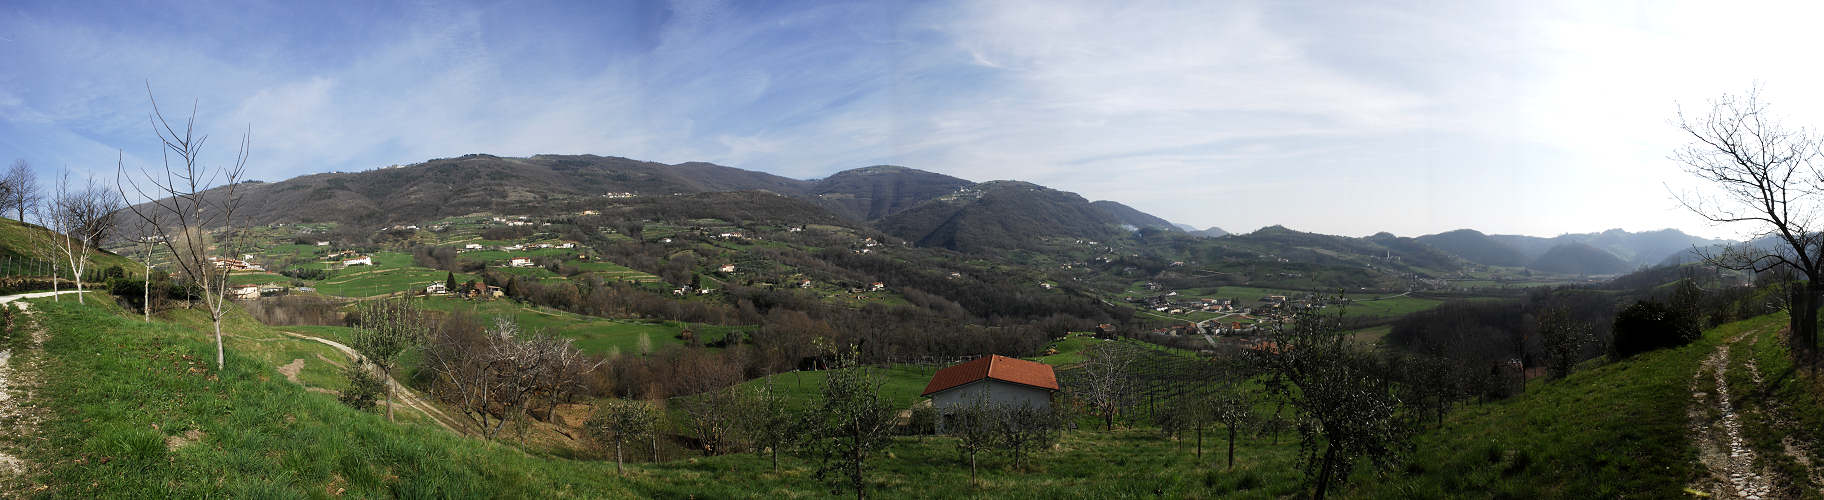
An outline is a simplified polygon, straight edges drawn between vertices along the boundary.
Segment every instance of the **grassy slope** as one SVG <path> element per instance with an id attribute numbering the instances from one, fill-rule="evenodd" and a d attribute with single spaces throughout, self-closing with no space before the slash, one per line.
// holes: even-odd
<path id="1" fill-rule="evenodd" d="M 1532 498 L 1676 497 L 1694 476 L 1695 455 L 1686 434 L 1691 379 L 1699 363 L 1725 338 L 1750 329 L 1778 329 L 1780 317 L 1766 316 L 1707 331 L 1703 340 L 1684 347 L 1647 353 L 1623 361 L 1581 370 L 1561 381 L 1529 384 L 1529 393 L 1504 401 L 1466 407 L 1449 415 L 1444 426 L 1419 436 L 1411 464 L 1388 480 L 1359 479 L 1371 496 L 1393 498 L 1440 497 L 1462 495 Z"/>
<path id="2" fill-rule="evenodd" d="M 0 274 L 11 275 L 21 273 L 32 274 L 32 266 L 22 261 L 39 260 L 35 239 L 51 233 L 36 225 L 23 224 L 15 220 L 0 218 Z M 105 251 L 91 252 L 91 260 L 88 264 L 88 269 L 105 269 L 111 266 L 120 266 L 130 274 L 143 269 L 140 265 L 124 257 Z M 68 266 L 60 258 L 59 263 L 60 268 Z M 44 274 L 42 269 L 35 274 Z M 67 268 L 63 272 L 67 274 Z"/>
<path id="3" fill-rule="evenodd" d="M 213 346 L 199 330 L 168 322 L 142 323 L 119 315 L 111 306 L 39 301 L 35 305 L 53 337 L 45 346 L 49 379 L 40 399 L 52 417 L 40 425 L 46 440 L 36 444 L 31 456 L 49 468 L 39 480 L 54 487 L 43 494 L 65 497 L 320 497 L 334 495 L 427 497 L 617 497 L 630 495 L 600 463 L 535 458 L 502 446 L 459 437 L 421 425 L 390 425 L 379 415 L 351 410 L 327 395 L 308 392 L 278 375 L 249 340 L 230 344 L 227 370 L 218 374 L 213 368 Z M 165 439 L 193 429 L 204 433 L 199 443 L 168 451 Z M 236 324 L 235 334 L 263 334 L 244 330 Z"/>

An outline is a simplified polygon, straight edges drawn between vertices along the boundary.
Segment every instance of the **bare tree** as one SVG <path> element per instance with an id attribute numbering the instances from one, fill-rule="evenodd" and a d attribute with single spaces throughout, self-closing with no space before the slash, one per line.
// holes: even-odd
<path id="1" fill-rule="evenodd" d="M 775 473 L 779 472 L 779 455 L 783 449 L 797 444 L 803 439 L 804 427 L 803 417 L 787 405 L 787 397 L 773 386 L 773 377 L 768 376 L 764 385 L 757 387 L 744 404 L 746 408 L 743 419 L 745 425 L 744 434 L 754 445 L 756 453 L 770 455 L 772 466 Z"/>
<path id="2" fill-rule="evenodd" d="M 99 249 L 101 243 L 113 230 L 120 204 L 115 192 L 89 179 L 81 187 L 72 187 L 67 170 L 57 181 L 41 212 L 41 224 L 51 231 L 55 242 L 51 246 L 72 273 L 79 303 L 85 303 L 82 292 L 84 288 L 83 275 L 91 258 L 91 249 Z"/>
<path id="3" fill-rule="evenodd" d="M 128 175 L 122 166 L 117 166 L 117 188 L 124 199 L 147 201 L 139 205 L 128 205 L 129 211 L 159 234 L 160 243 L 173 255 L 173 269 L 196 285 L 200 292 L 213 326 L 216 339 L 218 370 L 225 366 L 221 323 L 226 311 L 229 268 L 215 266 L 207 239 L 207 227 L 231 227 L 240 202 L 240 189 L 250 145 L 250 134 L 243 133 L 232 165 L 212 168 L 201 165 L 202 150 L 209 136 L 195 134 L 195 105 L 182 131 L 178 131 L 162 114 L 148 86 L 153 112 L 149 117 L 152 127 L 164 147 L 162 176 L 142 169 L 138 180 Z"/>
<path id="4" fill-rule="evenodd" d="M 1808 129 L 1787 127 L 1768 111 L 1768 106 L 1759 99 L 1757 88 L 1741 96 L 1725 95 L 1711 102 L 1708 113 L 1692 116 L 1678 112 L 1678 125 L 1690 141 L 1673 154 L 1688 173 L 1706 182 L 1710 190 L 1675 195 L 1683 206 L 1714 224 L 1730 224 L 1743 227 L 1749 243 L 1705 255 L 1705 262 L 1729 269 L 1763 272 L 1777 268 L 1789 268 L 1804 276 L 1806 285 L 1790 294 L 1793 306 L 1790 322 L 1795 351 L 1816 352 L 1818 311 L 1824 287 L 1824 234 L 1819 233 L 1820 188 L 1824 186 L 1824 171 L 1819 171 L 1820 147 L 1824 139 Z M 1759 241 L 1770 241 L 1773 248 L 1755 247 Z"/>
<path id="5" fill-rule="evenodd" d="M 10 208 L 16 210 L 18 220 L 22 223 L 26 221 L 26 212 L 41 199 L 35 175 L 27 161 L 19 159 L 13 163 L 5 174 L 0 177 L 0 200 L 0 211 Z"/>
<path id="6" fill-rule="evenodd" d="M 150 298 L 150 283 L 154 266 L 152 260 L 155 256 L 157 245 L 157 241 L 161 234 L 158 228 L 162 214 L 152 212 L 148 214 L 149 220 L 135 226 L 139 229 L 136 234 L 134 252 L 142 264 L 144 273 L 142 277 L 142 317 L 144 322 L 149 322 Z"/>
<path id="7" fill-rule="evenodd" d="M 1114 342 L 1102 342 L 1085 349 L 1086 360 L 1080 371 L 1081 383 L 1071 385 L 1072 392 L 1088 406 L 1089 410 L 1104 420 L 1106 430 L 1112 430 L 1113 419 L 1128 407 L 1132 406 L 1136 387 L 1130 369 L 1136 355 Z"/>

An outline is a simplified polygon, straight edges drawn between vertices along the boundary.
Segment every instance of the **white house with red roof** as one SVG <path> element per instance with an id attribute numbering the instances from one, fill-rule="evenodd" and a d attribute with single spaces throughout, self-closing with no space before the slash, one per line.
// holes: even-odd
<path id="1" fill-rule="evenodd" d="M 941 411 L 948 407 L 968 404 L 980 397 L 991 403 L 1009 406 L 1029 406 L 1035 408 L 1050 408 L 1052 394 L 1059 389 L 1054 370 L 1047 364 L 996 355 L 992 355 L 938 370 L 921 395 L 931 397 L 934 407 Z"/>

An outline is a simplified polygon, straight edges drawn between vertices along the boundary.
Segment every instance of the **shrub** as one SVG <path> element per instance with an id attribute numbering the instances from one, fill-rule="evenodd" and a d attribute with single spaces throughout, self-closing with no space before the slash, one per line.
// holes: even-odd
<path id="1" fill-rule="evenodd" d="M 1614 323 L 1610 354 L 1615 359 L 1621 359 L 1637 354 L 1663 348 L 1680 346 L 1692 342 L 1701 336 L 1698 319 L 1685 311 L 1678 310 L 1658 301 L 1642 300 L 1626 307 L 1617 315 Z"/>
<path id="2" fill-rule="evenodd" d="M 349 387 L 340 393 L 338 400 L 354 408 L 361 410 L 367 410 L 373 408 L 381 394 L 385 391 L 385 382 L 375 375 L 372 370 L 361 364 L 350 364 L 344 371 L 344 376 L 349 380 Z"/>

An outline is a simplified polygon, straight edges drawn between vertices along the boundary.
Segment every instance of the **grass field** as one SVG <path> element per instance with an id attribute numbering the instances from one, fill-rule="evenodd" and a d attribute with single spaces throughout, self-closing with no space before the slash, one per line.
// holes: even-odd
<path id="1" fill-rule="evenodd" d="M 1746 330 L 1778 330 L 1780 317 L 1766 316 L 1710 330 L 1701 341 L 1684 347 L 1644 353 L 1626 360 L 1577 371 L 1562 381 L 1530 383 L 1526 394 L 1503 401 L 1465 407 L 1447 417 L 1443 427 L 1421 434 L 1406 467 L 1391 480 L 1370 483 L 1369 496 L 1392 498 L 1436 498 L 1468 494 L 1510 498 L 1550 498 L 1685 497 L 1682 487 L 1693 477 L 1694 452 L 1686 436 L 1692 372 L 1722 339 Z"/>
<path id="2" fill-rule="evenodd" d="M 346 297 L 368 297 L 401 292 L 420 291 L 431 282 L 443 282 L 449 274 L 445 271 L 413 265 L 411 256 L 394 252 L 378 252 L 372 255 L 374 266 L 355 266 L 336 271 L 329 277 L 314 284 L 318 292 L 327 295 Z M 456 273 L 458 284 L 476 278 L 471 275 Z"/>
<path id="3" fill-rule="evenodd" d="M 68 300 L 60 302 L 36 301 L 36 308 L 52 336 L 38 355 L 48 376 L 34 401 L 42 404 L 46 419 L 39 424 L 40 439 L 23 443 L 42 470 L 20 490 L 36 496 L 82 498 L 273 497 L 504 497 L 581 498 L 627 497 L 638 493 L 612 477 L 612 466 L 600 462 L 539 458 L 502 445 L 459 437 L 436 428 L 411 423 L 389 424 L 381 415 L 349 409 L 329 395 L 310 392 L 277 373 L 271 363 L 290 357 L 313 357 L 323 353 L 312 346 L 261 333 L 256 325 L 234 325 L 225 372 L 214 370 L 214 348 L 201 331 L 176 322 L 141 323 L 98 300 L 85 307 Z M 324 376 L 306 372 L 306 382 Z M 263 347 L 296 342 L 296 347 Z"/>

